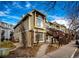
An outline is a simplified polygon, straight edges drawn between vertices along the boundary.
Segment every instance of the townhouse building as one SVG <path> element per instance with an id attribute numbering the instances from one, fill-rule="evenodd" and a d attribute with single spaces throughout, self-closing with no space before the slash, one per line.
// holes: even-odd
<path id="1" fill-rule="evenodd" d="M 45 26 L 46 20 L 46 16 L 39 11 L 37 10 L 33 10 L 33 11 L 25 15 L 22 19 L 14 28 L 14 34 L 15 40 L 19 40 L 19 42 L 22 46 L 24 41 L 26 43 L 24 44 L 28 47 L 31 47 L 34 43 L 43 42 L 45 42 L 46 30 L 46 24 Z"/>

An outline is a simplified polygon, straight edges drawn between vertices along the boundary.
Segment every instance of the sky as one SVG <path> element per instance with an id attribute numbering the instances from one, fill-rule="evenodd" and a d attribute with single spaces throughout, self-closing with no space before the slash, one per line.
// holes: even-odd
<path id="1" fill-rule="evenodd" d="M 65 2 L 57 2 L 57 6 L 56 4 L 55 7 L 49 11 L 50 10 L 46 11 L 50 6 L 51 8 L 50 4 L 49 7 L 43 4 L 46 3 L 46 4 L 49 2 L 43 1 L 44 2 L 38 1 L 39 2 L 35 1 L 0 1 L 0 21 L 1 21 L 11 24 L 15 25 L 22 19 L 23 15 L 27 14 L 28 13 L 34 9 L 36 9 L 40 11 L 41 12 L 46 15 L 46 20 L 50 22 L 54 22 L 55 21 L 60 24 L 65 24 L 63 25 L 68 26 L 68 22 L 66 18 L 67 12 L 66 10 L 60 9 L 64 7 Z"/>

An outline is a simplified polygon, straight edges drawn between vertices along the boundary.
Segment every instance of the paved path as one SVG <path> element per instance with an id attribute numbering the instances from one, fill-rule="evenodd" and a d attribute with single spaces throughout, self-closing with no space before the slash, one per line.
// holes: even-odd
<path id="1" fill-rule="evenodd" d="M 11 51 L 13 51 L 22 46 L 18 43 L 14 43 L 14 44 L 16 47 L 15 48 L 10 50 Z"/>
<path id="2" fill-rule="evenodd" d="M 76 48 L 74 45 L 75 45 L 75 42 L 71 41 L 73 42 L 71 42 L 68 44 L 64 46 L 63 46 L 57 50 L 53 52 L 49 53 L 46 55 L 42 56 L 42 58 L 70 58 L 74 52 Z"/>
<path id="3" fill-rule="evenodd" d="M 45 55 L 45 53 L 47 49 L 49 44 L 43 44 L 39 49 L 36 55 L 36 57 L 43 57 L 41 56 Z"/>

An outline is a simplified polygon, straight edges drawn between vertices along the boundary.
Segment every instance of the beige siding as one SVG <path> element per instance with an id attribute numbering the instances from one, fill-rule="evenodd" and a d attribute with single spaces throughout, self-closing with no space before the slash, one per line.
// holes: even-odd
<path id="1" fill-rule="evenodd" d="M 29 30 L 32 30 L 34 26 L 33 20 L 33 16 L 29 16 Z"/>
<path id="2" fill-rule="evenodd" d="M 27 46 L 30 47 L 31 47 L 31 32 L 27 32 Z"/>
<path id="3" fill-rule="evenodd" d="M 14 31 L 14 39 L 17 40 L 19 39 L 19 34 L 18 30 L 19 32 L 19 27 L 17 27 Z"/>
<path id="4" fill-rule="evenodd" d="M 28 35 L 27 31 L 29 30 L 29 18 L 27 17 L 25 21 L 22 22 L 19 26 L 15 28 L 14 33 L 15 40 L 18 40 L 19 38 L 19 43 L 22 44 L 22 40 L 23 36 L 22 38 L 22 32 L 26 33 L 25 34 L 25 39 L 26 37 L 25 41 L 27 42 L 29 39 L 27 38 L 30 38 L 26 35 Z M 30 43 L 26 43 L 26 45 L 28 44 Z"/>
<path id="5" fill-rule="evenodd" d="M 23 23 L 25 30 L 29 30 L 29 18 L 26 18 L 26 19 Z"/>

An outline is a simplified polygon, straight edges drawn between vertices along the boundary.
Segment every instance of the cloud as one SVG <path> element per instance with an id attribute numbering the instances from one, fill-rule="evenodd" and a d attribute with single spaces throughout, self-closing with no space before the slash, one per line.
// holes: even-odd
<path id="1" fill-rule="evenodd" d="M 8 5 L 4 5 L 4 6 L 7 10 L 9 8 Z"/>
<path id="2" fill-rule="evenodd" d="M 0 11 L 0 16 L 2 16 L 0 17 L 5 16 L 9 18 L 20 19 L 20 17 L 15 16 L 7 15 L 5 11 L 3 12 L 4 11 Z"/>
<path id="3" fill-rule="evenodd" d="M 8 9 L 10 8 L 6 5 L 3 6 L 7 9 L 4 11 L 0 11 L 0 16 L 7 16 L 7 14 L 9 14 L 11 9 Z"/>
<path id="4" fill-rule="evenodd" d="M 1 12 L 0 10 L 0 16 L 7 16 L 5 17 L 12 18 L 19 19 L 19 17 L 15 16 L 11 16 L 4 13 L 6 12 Z"/>
<path id="5" fill-rule="evenodd" d="M 4 13 L 9 14 L 10 13 L 10 9 L 6 9 L 8 10 L 4 11 Z"/>
<path id="6" fill-rule="evenodd" d="M 32 5 L 28 2 L 27 1 L 25 7 L 30 8 L 31 6 Z"/>
<path id="7" fill-rule="evenodd" d="M 1 11 L 0 12 L 0 16 L 6 16 L 5 12 Z"/>
<path id="8" fill-rule="evenodd" d="M 0 11 L 0 16 L 8 16 L 6 15 L 10 13 L 10 9 L 5 10 L 7 11 Z"/>
<path id="9" fill-rule="evenodd" d="M 56 15 L 52 16 L 53 15 L 48 15 L 49 18 L 54 19 L 64 19 L 64 17 L 54 16 Z"/>
<path id="10" fill-rule="evenodd" d="M 8 17 L 9 18 L 20 19 L 20 17 L 14 16 L 7 15 Z"/>
<path id="11" fill-rule="evenodd" d="M 69 25 L 68 27 L 68 21 L 61 19 L 57 20 L 53 20 L 56 22 L 62 25 L 65 25 L 68 29 Z"/>
<path id="12" fill-rule="evenodd" d="M 25 2 L 25 7 L 21 6 L 19 2 L 13 2 L 13 6 L 18 8 L 26 10 L 24 9 L 29 8 L 31 7 L 31 5 L 29 2 Z"/>
<path id="13" fill-rule="evenodd" d="M 59 24 L 66 26 L 68 28 L 69 27 L 68 23 L 69 25 L 68 21 L 69 20 L 63 17 L 53 16 L 49 15 L 50 18 L 55 20 L 50 21 L 52 22 L 57 22 Z"/>
<path id="14" fill-rule="evenodd" d="M 2 21 L 9 24 L 16 25 L 16 22 L 12 21 L 11 23 L 8 19 L 8 22 L 7 19 L 2 19 Z"/>
<path id="15" fill-rule="evenodd" d="M 12 10 L 8 8 L 6 11 L 2 11 L 6 14 L 9 14 L 11 11 Z"/>
<path id="16" fill-rule="evenodd" d="M 2 12 L 5 12 L 7 14 L 9 14 L 11 10 L 8 5 L 4 5 L 4 6 L 6 9 L 7 10 Z"/>
<path id="17" fill-rule="evenodd" d="M 13 2 L 13 4 L 11 4 L 15 7 L 20 8 L 22 9 L 23 7 L 18 3 L 20 2 Z"/>

